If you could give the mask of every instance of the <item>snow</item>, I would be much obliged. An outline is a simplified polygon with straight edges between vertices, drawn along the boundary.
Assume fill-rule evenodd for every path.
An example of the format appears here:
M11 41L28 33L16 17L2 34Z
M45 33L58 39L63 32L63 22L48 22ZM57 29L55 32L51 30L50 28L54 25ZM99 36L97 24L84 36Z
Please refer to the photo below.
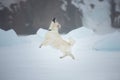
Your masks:
M0 42L0 47L3 46L1 47L6 46L12 46L18 44L24 43L25 41L21 39L19 39L17 35L13 29L9 30L10 31L5 31L0 29L0 39L1 37Z
M93 31L87 28L83 27L80 28L76 29L75 29L68 33L67 36L70 36L74 38L74 37L79 38L87 37L95 34ZM78 36L78 34L79 34L79 35ZM74 36L75 35L77 36Z
M45 33L46 35L47 30L40 28L37 32L36 34L40 37L44 37ZM42 34L41 35L41 33L42 33Z
M114 32L114 33L107 36L102 40L97 42L96 46L95 44L95 49L98 50L112 51L120 51L120 41L119 43L120 39L120 32L116 32L118 31Z
M35 35L25 36L17 36L15 32L12 30L5 32L7 31L0 30L0 37L2 37L0 40L0 44L1 44L1 39L4 38L4 43L2 43L2 44L6 45L6 41L14 45L15 46L9 46L9 44L7 44L7 46L2 46L0 45L0 80L120 80L120 62L119 64L120 58L120 49L111 51L108 49L100 49L105 46L104 45L112 46L107 44L110 43L115 42L115 44L120 44L118 41L119 41L120 37L118 36L120 32L115 32L110 34L104 35L98 35L89 29L85 27L83 27L74 30L67 34L62 36L65 38L71 37L72 38L76 41L72 51L75 56L76 60L72 60L69 56L63 59L58 58L63 54L61 52L49 46L40 48L39 47L40 44L44 38L44 34L48 31L43 29L39 29ZM16 44L15 40L20 40L20 45ZM102 50L96 50L93 48L97 48ZM114 47L118 49L119 46ZM10 38L10 40L7 39Z
M84 0L84 4L80 3L80 0L72 0L72 4L76 7L79 8L80 12L82 9L83 15L83 25L93 30L98 34L105 34L116 31L112 28L111 24L110 15L111 14L110 11L110 5L108 1L109 0L105 0L101 2L98 0L94 0L88 1L90 0ZM94 8L90 8L92 7L89 5L94 5Z
M8 31L5 31L0 29L0 38L1 36L0 43L0 47L10 46L19 45L25 43L31 43L35 41L38 41L36 42L41 41L42 41L46 32L48 31L40 28L37 32L36 35L32 35L26 36L21 37L17 36L16 32L12 29ZM42 34L41 35L41 33L42 33Z

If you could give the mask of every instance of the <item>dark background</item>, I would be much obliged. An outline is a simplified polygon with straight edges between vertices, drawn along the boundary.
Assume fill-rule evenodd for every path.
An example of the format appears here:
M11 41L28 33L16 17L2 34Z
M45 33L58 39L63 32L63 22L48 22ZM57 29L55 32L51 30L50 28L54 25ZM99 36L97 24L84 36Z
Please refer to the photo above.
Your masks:
M0 28L4 30L14 29L17 34L20 35L24 35L35 34L39 28L41 28L48 29L50 22L50 20L54 17L56 17L58 21L59 21L62 26L60 33L68 33L70 31L79 27L82 27L82 10L80 10L73 5L71 4L71 0L66 0L68 4L67 3L67 7L65 11L61 8L61 5L65 3L61 0L27 0L25 1L20 1L17 3L11 3L9 7L9 8L3 5L1 0L0 3ZM118 11L116 11L116 2L115 4L114 0L110 0L111 9L111 13L110 17L111 19L112 27L116 28L120 28L120 12ZM95 7L95 4L93 4L89 6L92 8ZM84 0L81 0L81 3L85 5L84 2ZM105 0L99 0L100 2ZM119 5L120 7L120 2Z

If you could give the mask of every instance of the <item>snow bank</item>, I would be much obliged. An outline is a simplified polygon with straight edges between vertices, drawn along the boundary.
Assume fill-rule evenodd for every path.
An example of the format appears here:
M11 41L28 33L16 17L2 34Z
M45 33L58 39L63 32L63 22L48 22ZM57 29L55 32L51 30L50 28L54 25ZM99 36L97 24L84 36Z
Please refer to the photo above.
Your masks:
M16 45L22 43L23 43L25 42L21 39L19 39L15 31L12 29L8 31L5 31L0 29L0 39L1 37L0 42L0 46L5 46Z
M17 36L16 32L12 29L7 31L1 30L0 28L0 39L1 37L0 42L0 47L5 46L18 45L18 44L31 43L40 42L44 39L45 33L48 31L44 29L42 29L40 28L35 35L23 36Z
M116 32L104 35L99 35L94 33L92 30L85 27L83 27L73 30L66 35L65 37L70 38L68 37L75 39L76 43L75 46L76 44L76 49L79 50L87 50L85 49L90 50L94 50L109 51L119 51L120 49L120 32L116 31Z
M109 51L120 51L120 32L116 32L108 35L103 39L97 42L94 47L96 50Z
M85 27L83 27L73 30L67 34L66 35L62 35L62 36L65 40L69 40L67 39L71 38L75 40L75 43L76 49L74 50L79 49L77 50L83 49L81 50L90 49L100 50L113 51L120 50L120 32L115 32L110 34L104 35L99 35L95 34L92 30ZM27 43L31 44L31 43L35 44L33 43L40 44L44 39L44 37L47 31L47 30L40 28L35 35L24 36L18 37L15 32L14 30L5 31L1 30L0 31L0 37L1 37L0 41L0 45L1 47L4 46L8 46Z
M47 30L41 28L37 31L36 35L40 37L44 37L47 31Z
M31 42L32 43L39 42L39 45L41 41L43 41L45 35L47 31L47 30L41 28L39 29L38 30L35 35L23 36L19 37L26 41L30 43Z
M73 30L66 35L73 38L83 38L94 35L95 34L92 30L85 27L80 27L82 28L78 28Z

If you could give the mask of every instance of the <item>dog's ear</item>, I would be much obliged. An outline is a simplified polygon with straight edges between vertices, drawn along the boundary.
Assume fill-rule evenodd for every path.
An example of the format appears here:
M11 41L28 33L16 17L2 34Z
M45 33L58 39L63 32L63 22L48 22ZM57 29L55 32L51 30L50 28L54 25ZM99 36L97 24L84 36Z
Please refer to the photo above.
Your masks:
M57 18L53 18L52 20L55 24L56 19Z

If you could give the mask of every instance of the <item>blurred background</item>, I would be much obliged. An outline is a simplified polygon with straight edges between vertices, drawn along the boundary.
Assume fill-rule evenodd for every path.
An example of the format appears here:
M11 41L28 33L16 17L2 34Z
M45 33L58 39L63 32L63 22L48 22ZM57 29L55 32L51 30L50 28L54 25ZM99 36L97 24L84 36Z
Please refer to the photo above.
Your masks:
M87 23L91 21L95 22L96 21L100 22L97 27L95 24L96 27L92 27L93 31L98 31L95 29L99 29L98 26L102 24L104 23L105 19L108 21L110 22L105 22L105 26L104 24L105 27L108 23L110 28L111 27L115 29L119 29L120 27L120 0L90 0L92 1L86 0L0 0L0 28L6 31L12 29L19 35L26 35L35 34L39 28L41 28L48 29L50 22L53 17L56 17L62 26L61 30L60 28L60 33L67 33L74 29L84 26L85 26L85 20ZM94 26L90 24L94 24L95 23L89 23L87 26ZM99 12L97 13L96 14L96 9ZM95 15L95 17L96 18L90 16ZM96 17L97 16L100 16L101 19L99 19L99 17ZM90 21L88 19L89 17ZM110 18L108 19L105 18ZM102 31L102 26L101 29ZM109 17L106 17L107 16Z

